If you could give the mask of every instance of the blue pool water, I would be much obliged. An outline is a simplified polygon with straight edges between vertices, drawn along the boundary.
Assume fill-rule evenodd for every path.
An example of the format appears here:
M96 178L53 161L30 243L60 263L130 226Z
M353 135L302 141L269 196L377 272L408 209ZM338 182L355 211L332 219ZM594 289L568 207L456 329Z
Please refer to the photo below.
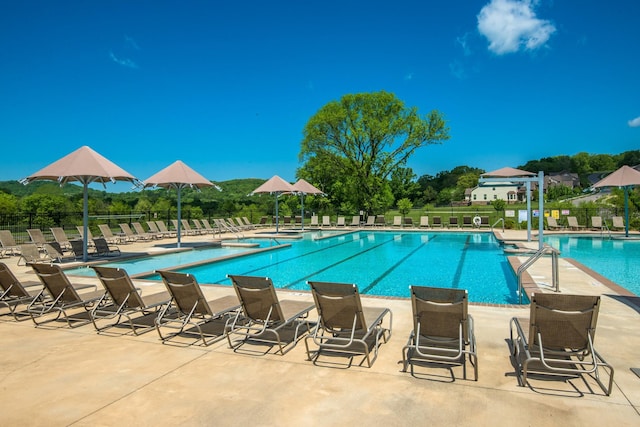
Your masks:
M640 295L640 240L632 240L612 239L599 237L554 235L545 237L545 242L561 251L561 257L573 258L588 267L637 295Z
M367 232L363 231L319 240L309 238L290 242L291 246L254 255L178 270L194 274L200 283L215 283L231 285L226 274L269 276L277 287L299 290L309 290L306 280L349 282L357 284L362 294L407 297L410 284L468 289L470 301L505 304L517 303L517 282L499 243L488 233L463 233Z

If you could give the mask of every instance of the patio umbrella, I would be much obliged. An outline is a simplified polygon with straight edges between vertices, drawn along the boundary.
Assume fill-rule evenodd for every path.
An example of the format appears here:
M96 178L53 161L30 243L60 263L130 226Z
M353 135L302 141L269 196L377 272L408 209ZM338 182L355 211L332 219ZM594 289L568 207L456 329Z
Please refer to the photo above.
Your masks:
M286 193L290 193L292 194L297 192L296 188L291 184L276 175L275 175L252 192L251 195L261 193L267 193L276 195L276 233L278 233L279 229L278 201L278 197L282 194Z
M625 236L629 237L629 222L628 199L628 192L634 185L640 185L640 172L630 167L625 165L607 176L593 185L594 188L607 187L616 187L623 188L624 192L625 225Z
M177 190L177 247L181 247L181 189L186 187L198 189L207 186L214 186L211 182L179 160L177 161L150 177L143 182L143 188L156 186L166 188L173 188Z
M63 185L69 182L80 182L83 186L83 261L87 261L88 225L88 184L96 182L104 184L108 182L125 181L136 183L137 179L121 168L87 146L82 147L35 173L19 181L25 184L38 180L49 180L56 181Z
M293 185L301 196L301 229L304 230L304 199L305 195L309 194L316 195L320 194L321 195L325 195L322 191L318 189L314 186L303 179L300 179Z

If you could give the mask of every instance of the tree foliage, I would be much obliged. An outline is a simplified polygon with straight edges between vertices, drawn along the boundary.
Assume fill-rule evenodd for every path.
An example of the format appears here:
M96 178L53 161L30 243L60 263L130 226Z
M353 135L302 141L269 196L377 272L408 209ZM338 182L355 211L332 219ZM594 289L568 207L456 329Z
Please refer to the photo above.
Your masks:
M393 196L388 182L393 172L399 167L403 167L416 150L429 144L440 143L449 138L445 120L436 109L423 117L418 114L417 107L409 108L392 93L381 92L344 95L339 101L329 102L310 118L304 129L299 159L304 163L297 176L308 176L311 182L324 184L327 193L331 194L335 183L340 182L343 199L340 203L348 202L353 206L371 213L388 208Z

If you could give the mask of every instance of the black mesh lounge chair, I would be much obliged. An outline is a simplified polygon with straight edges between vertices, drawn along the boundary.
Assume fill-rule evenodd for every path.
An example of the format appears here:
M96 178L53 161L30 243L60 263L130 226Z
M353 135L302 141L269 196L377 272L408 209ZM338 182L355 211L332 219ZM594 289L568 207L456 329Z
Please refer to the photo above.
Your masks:
M560 376L563 380L568 376L582 376L589 373L595 379L606 395L610 395L612 389L614 370L595 350L594 341L600 301L600 296L534 293L531 298L529 319L512 318L510 322L510 349L516 365L516 372L521 386L527 386L530 373ZM599 367L609 371L608 387L601 381Z
M95 254L99 256L119 256L121 253L120 249L116 246L108 243L105 238L94 238L93 240L95 248Z
M449 223L448 227L451 228L459 228L459 222L457 217L449 217Z
M354 355L363 354L364 358L360 365L366 361L369 368L377 357L379 346L390 338L392 327L392 311L387 308L362 306L357 286L353 284L322 282L307 282L311 287L313 296L319 316L318 326L314 333L305 338L305 344L308 357L315 365L320 354L349 356L349 365L351 365ZM313 341L318 348L312 351L309 346L309 341ZM369 354L373 351L373 357ZM387 326L382 325L387 322Z
M17 316L22 313L16 311L20 305L28 305L36 298L45 298L46 296L41 294L42 285L38 284L22 284L15 276L5 263L0 263L0 307L6 307L16 320L21 320L29 317L28 313L23 313L22 319ZM37 247L34 246L37 252Z
M82 259L84 247L83 246L83 241L74 239L69 241L71 245L72 251L74 255L75 259ZM95 255L96 253L95 245L93 243L87 247L87 255Z
M403 348L403 373L410 364L411 374L415 376L414 365L444 366L450 368L454 366L463 366L463 376L466 380L466 366L467 356L474 369L474 380L478 380L478 371L477 354L473 318L468 313L468 299L467 290L438 288L418 286L410 286L413 320L413 329L410 334L408 342Z
M171 296L165 291L143 296L132 282L126 271L119 268L92 266L106 291L99 303L95 305L91 311L91 319L95 328L99 332L120 324L124 317L136 336L155 328L155 319L159 311L171 302ZM116 319L115 323L110 324L99 327L96 320Z
M59 266L48 264L30 264L44 286L41 295L49 294L50 298L45 299L38 297L27 307L27 311L30 315L36 326L56 320L63 316L69 327L79 326L91 322L89 312L93 307L104 295L104 291L91 291L84 293L77 293L81 287L72 285ZM39 321L39 318L55 312L55 317ZM84 309L86 315L69 312L80 308ZM98 288L93 285L93 289Z
M432 227L438 227L442 228L443 226L443 224L440 216L434 216L432 219Z
M467 227L471 228L474 226L473 221L471 216L465 216L467 215L463 216L463 221L462 226L466 228Z
M264 277L229 275L241 304L241 310L226 328L226 334L230 348L236 350L244 343L249 341L274 345L278 344L278 351L283 355L295 346L304 333L311 331L314 325L308 321L308 314L314 308L313 304L304 301L284 300L279 300L271 279ZM237 343L232 343L231 334L239 335L243 338Z
M208 345L219 340L224 337L225 327L230 317L239 307L239 303L236 297L231 295L211 300L205 298L199 285L193 275L166 271L158 271L162 278L172 298L170 306L165 306L156 319L156 328L163 343L180 334L198 335L202 340L204 345ZM162 333L165 328L175 331L169 334ZM216 322L221 324L219 328L214 328Z

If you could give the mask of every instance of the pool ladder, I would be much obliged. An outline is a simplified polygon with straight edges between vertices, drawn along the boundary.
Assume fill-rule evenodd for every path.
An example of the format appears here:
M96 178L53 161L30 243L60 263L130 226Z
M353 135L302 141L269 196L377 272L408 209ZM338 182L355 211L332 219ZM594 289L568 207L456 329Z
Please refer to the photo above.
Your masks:
M551 254L552 266L552 285L555 292L560 292L558 274L558 260L559 250L548 245L549 244L545 244L540 248L534 254L519 266L517 271L519 302L522 305L523 294L524 292L522 282L522 274L541 257L547 254Z

